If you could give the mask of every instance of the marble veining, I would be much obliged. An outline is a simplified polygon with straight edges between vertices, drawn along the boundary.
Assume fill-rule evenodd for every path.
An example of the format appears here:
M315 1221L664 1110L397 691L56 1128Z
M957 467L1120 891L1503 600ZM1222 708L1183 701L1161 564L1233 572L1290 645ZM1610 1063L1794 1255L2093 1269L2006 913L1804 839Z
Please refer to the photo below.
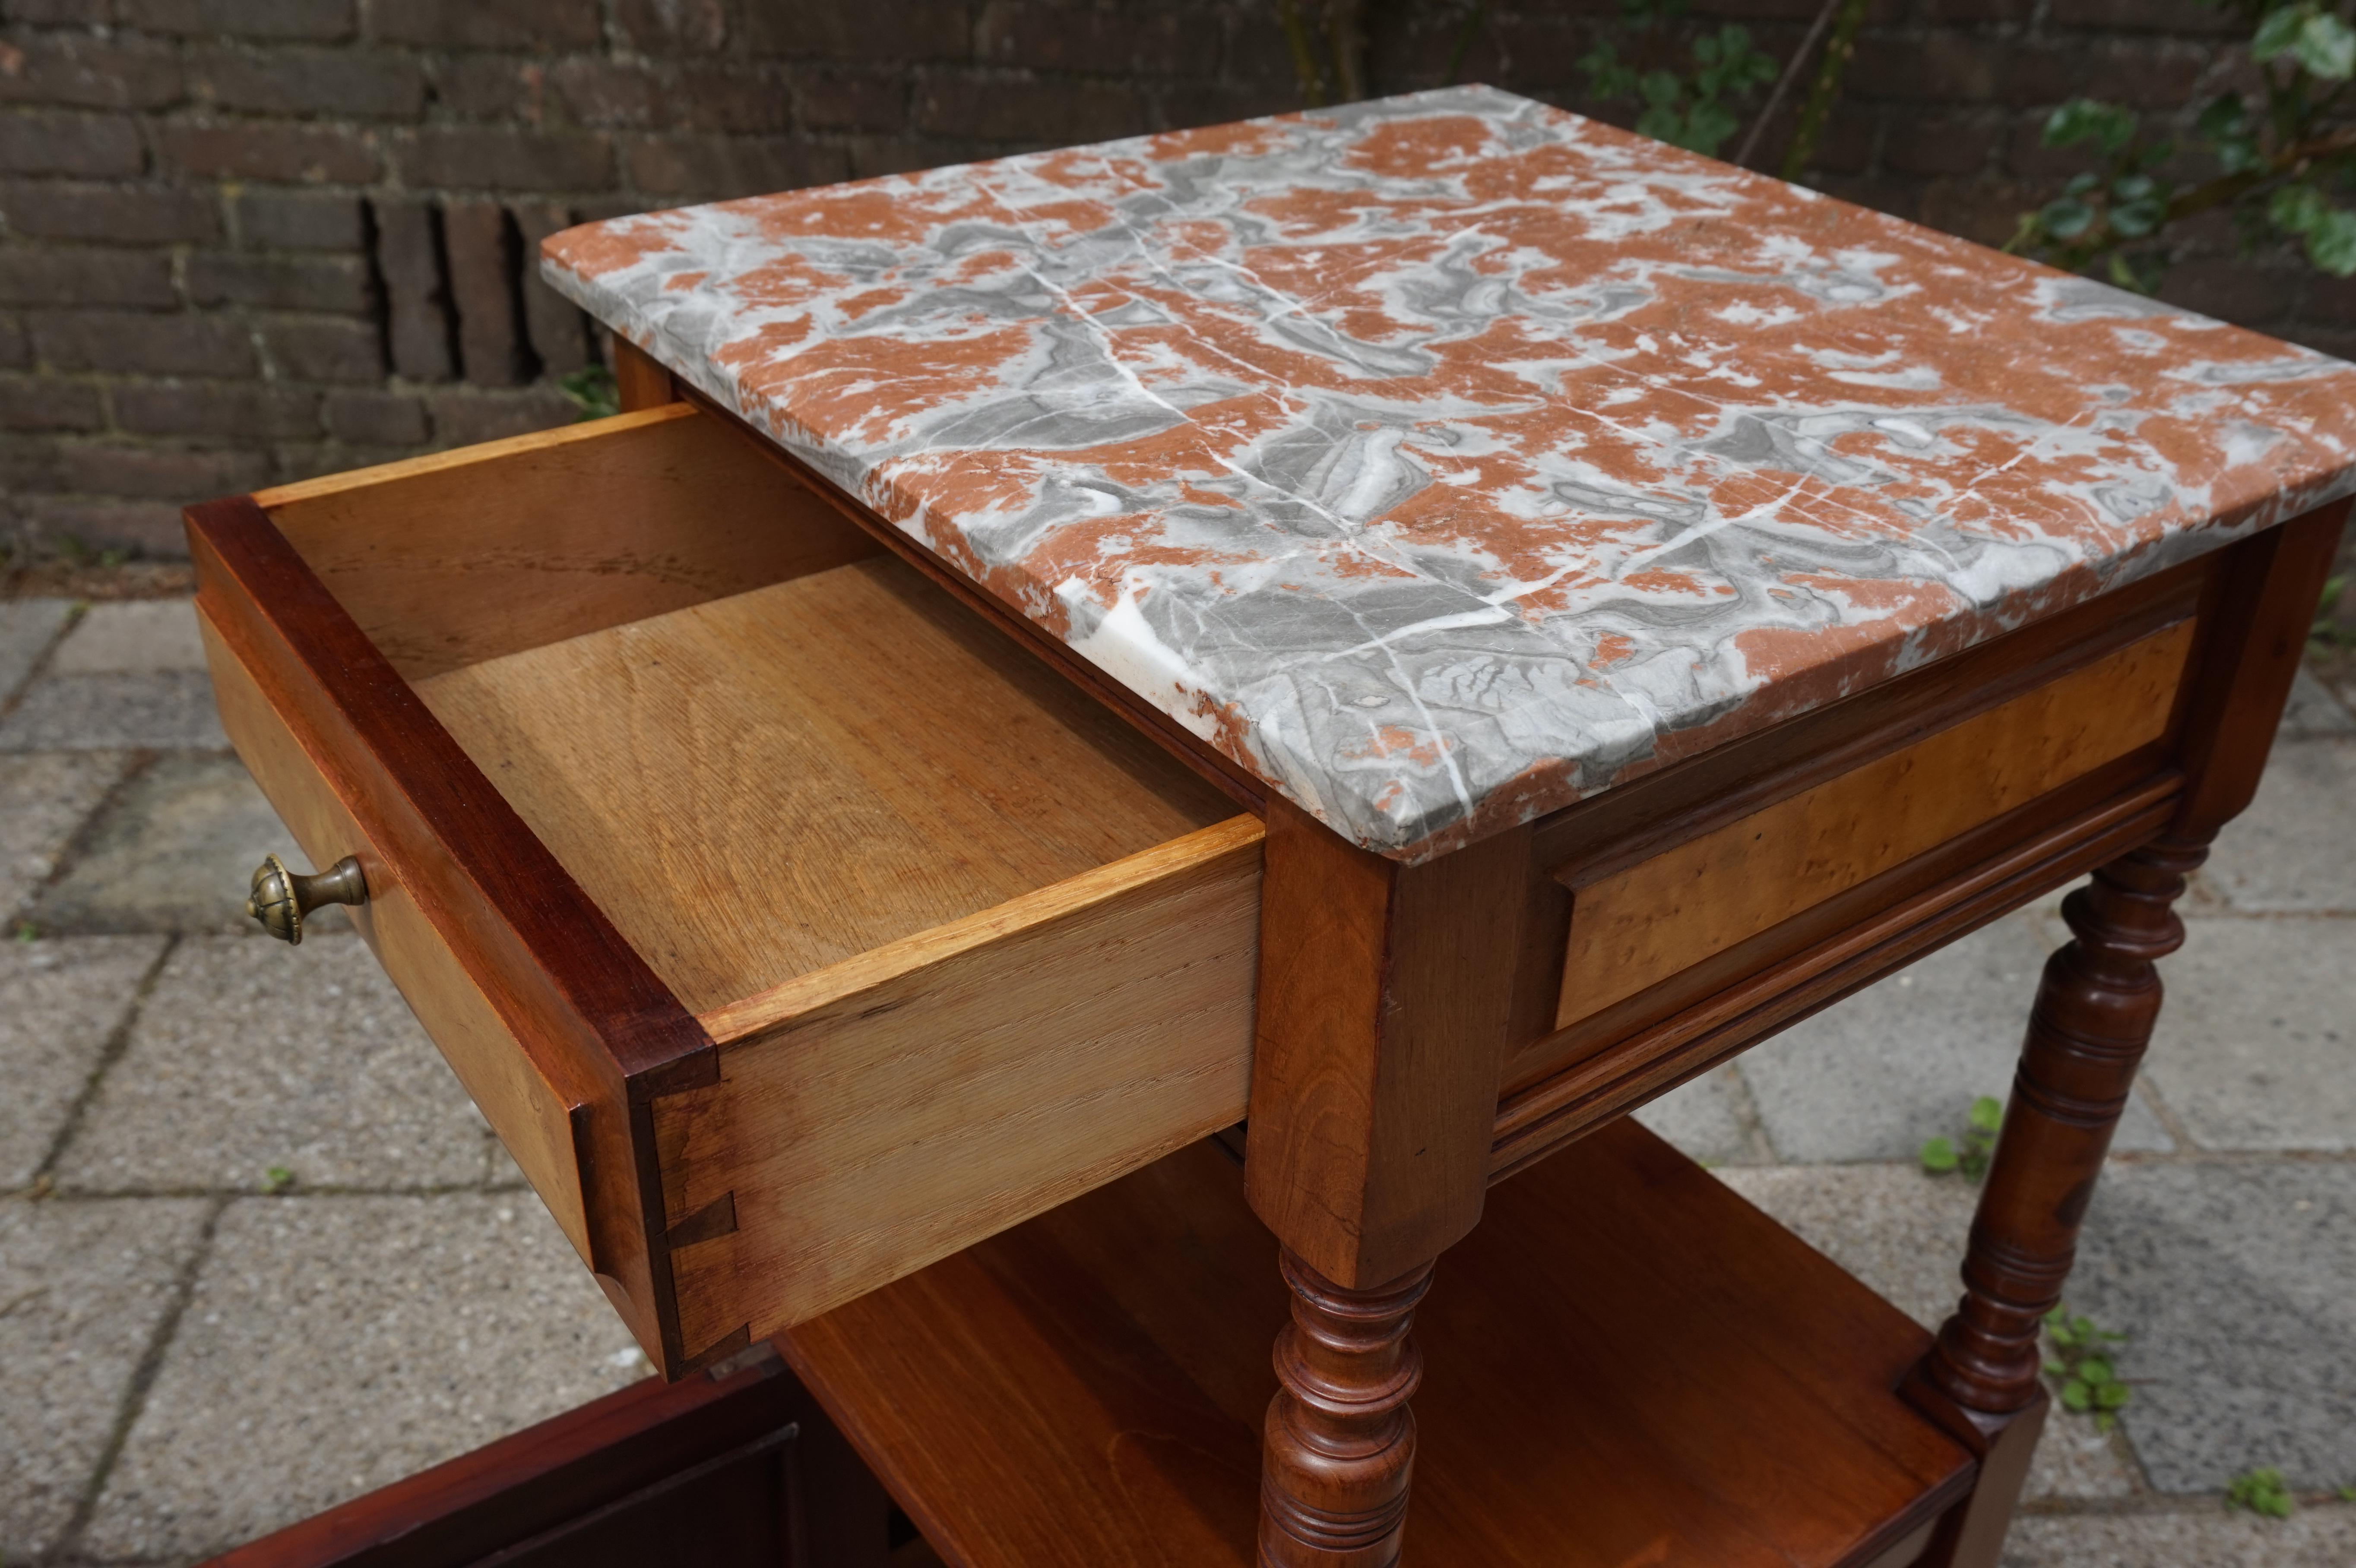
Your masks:
M547 241L551 283L1336 830L1386 855L1418 860L1862 688L2356 490L2356 367L1484 88L1465 89L599 222Z

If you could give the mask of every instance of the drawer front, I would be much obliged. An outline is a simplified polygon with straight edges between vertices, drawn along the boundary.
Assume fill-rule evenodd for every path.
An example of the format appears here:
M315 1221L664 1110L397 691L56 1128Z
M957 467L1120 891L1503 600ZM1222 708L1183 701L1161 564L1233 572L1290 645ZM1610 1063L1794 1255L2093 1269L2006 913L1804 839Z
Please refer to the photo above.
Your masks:
M702 1016L721 1047L721 1083L655 1104L682 1320L691 1342L757 1339L794 1326L1244 1118L1249 1088L1263 832L1244 816L969 918L862 955L734 1008Z
M348 912L386 971L585 1264L593 1260L573 1123L579 1102L551 1082L533 1061L403 885L399 869L369 841L246 667L230 649L219 627L201 610L199 616L215 695L225 730L258 784L316 867L325 868L349 854L360 860L369 893L366 902Z
M2150 634L2072 673L1847 773L1574 889L1570 929L1556 1020L1558 1029L1590 1018L2157 741L2166 731L2193 638L2189 619Z

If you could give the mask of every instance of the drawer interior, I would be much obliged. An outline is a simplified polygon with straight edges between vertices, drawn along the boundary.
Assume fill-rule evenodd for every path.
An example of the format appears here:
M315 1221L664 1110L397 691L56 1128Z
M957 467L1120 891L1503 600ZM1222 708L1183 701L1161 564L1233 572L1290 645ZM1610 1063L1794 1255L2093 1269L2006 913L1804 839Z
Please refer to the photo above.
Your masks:
M477 1101L599 1276L623 1276L642 1340L674 1372L819 1313L1240 1119L1248 1093L1258 945L1260 827L1215 787L934 584L743 434L679 404L562 431L261 493L252 499L384 663L294 654L324 689L301 700L241 675L243 635L219 642L232 736L316 859L362 850L374 904L359 923ZM413 897L523 837L546 880L560 869L638 958L701 1040L697 1072L626 1080L644 1009L596 1013L550 983L580 918L517 922L529 882L486 912L467 887ZM407 704L458 770L427 782L400 748L359 758L335 713ZM444 833L471 789L467 763L513 812L495 837ZM209 592L233 622L259 579L220 567ZM434 1028L443 993L470 997L486 1028ZM414 931L400 924L412 901L442 911ZM405 804L431 794L442 816L421 823Z
M870 948L969 915L1235 816L1219 792L1033 659L710 421L675 404L596 439L308 496L265 493L273 519L509 804L692 1012L707 1014Z

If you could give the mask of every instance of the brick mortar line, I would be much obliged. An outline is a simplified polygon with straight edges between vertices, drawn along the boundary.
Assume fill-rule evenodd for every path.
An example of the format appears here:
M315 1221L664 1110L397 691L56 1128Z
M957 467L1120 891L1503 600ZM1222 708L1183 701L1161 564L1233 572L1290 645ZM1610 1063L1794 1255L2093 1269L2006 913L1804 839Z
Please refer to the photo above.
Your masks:
M158 1376L192 1297L200 1274L211 1253L220 1220L230 1204L227 1199L217 1199L203 1218L196 1242L175 1275L172 1295L128 1382L113 1423L70 1519L44 1560L56 1564L78 1559L80 1541L95 1515L99 1501Z

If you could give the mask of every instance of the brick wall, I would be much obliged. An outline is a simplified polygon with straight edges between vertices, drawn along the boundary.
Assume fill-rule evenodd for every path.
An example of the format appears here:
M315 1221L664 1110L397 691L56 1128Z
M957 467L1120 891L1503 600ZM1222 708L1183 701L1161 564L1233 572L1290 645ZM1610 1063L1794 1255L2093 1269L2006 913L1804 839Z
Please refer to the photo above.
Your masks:
M24 548L177 553L180 502L558 422L572 415L552 381L600 351L583 317L538 284L525 263L541 235L578 219L1290 108L1298 101L1272 0L0 0L0 538ZM2197 0L1881 0L1823 153L1826 189L1978 238L2001 241L2020 208L2066 171L2036 138L2045 111L2078 91L2125 98L2164 112L2215 91L2234 60ZM2312 278L2279 255L2240 260L2221 228L2175 268L2169 293L2193 306L2341 351L2356 343L2356 284ZM1576 64L1612 0L1495 5L1465 73L1579 108ZM1374 84L1386 91L1435 81L1469 0L1378 0L1369 6ZM1818 0L1702 0L1696 10L1743 19L1779 57L1795 46Z

